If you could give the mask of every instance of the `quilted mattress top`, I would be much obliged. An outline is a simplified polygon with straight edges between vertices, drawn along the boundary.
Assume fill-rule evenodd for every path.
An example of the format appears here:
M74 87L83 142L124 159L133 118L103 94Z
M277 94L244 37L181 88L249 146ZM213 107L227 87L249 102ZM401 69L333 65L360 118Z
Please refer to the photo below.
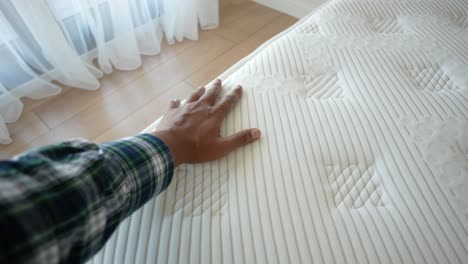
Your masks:
M263 133L261 140L218 161L205 164L179 166L169 188L125 221L91 263L468 263L468 2L464 0L400 0L339 0L330 2L266 44L222 75L226 90L242 83L245 92L242 100L224 123L222 134L231 134L244 128L259 127Z

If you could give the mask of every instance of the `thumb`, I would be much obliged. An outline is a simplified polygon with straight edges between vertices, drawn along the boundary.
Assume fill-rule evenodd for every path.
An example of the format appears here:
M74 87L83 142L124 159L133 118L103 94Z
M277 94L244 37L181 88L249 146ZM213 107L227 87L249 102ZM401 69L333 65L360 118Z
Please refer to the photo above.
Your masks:
M257 128L253 128L255 129L250 129L239 132L231 136L222 139L223 150L223 154L226 154L235 150L236 149L251 143L255 141L260 138L261 134L261 131Z
M179 99L175 99L171 101L169 107L170 109L174 109L179 107L180 105L180 101Z

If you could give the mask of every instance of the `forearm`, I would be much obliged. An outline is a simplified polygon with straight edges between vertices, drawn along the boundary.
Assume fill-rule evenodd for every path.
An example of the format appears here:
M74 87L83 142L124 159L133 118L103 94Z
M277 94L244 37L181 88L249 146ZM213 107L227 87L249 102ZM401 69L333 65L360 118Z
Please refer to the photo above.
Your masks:
M1 162L0 185L1 190L0 209L0 229L4 238L0 241L0 262L24 262L33 259L39 263L82 262L99 250L116 228L120 222L169 185L173 172L173 161L166 145L160 140L149 135L139 136L100 145L82 141L75 141L43 148L18 157L14 160Z

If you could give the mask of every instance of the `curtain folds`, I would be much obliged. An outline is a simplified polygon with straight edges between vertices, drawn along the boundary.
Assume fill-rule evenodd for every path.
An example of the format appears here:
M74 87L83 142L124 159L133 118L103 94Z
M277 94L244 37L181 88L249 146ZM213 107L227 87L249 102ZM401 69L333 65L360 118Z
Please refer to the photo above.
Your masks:
M157 55L160 51L164 34L169 44L189 39L198 40L198 29L212 29L218 26L218 0L44 0L1 0L0 5L0 144L6 144L11 142L5 123L15 122L19 118L23 106L19 98L24 97L38 99L58 94L61 88L51 82L55 80L66 85L83 89L94 90L99 88L99 79L105 73L110 73L115 69L133 71L141 66L141 55ZM93 63L94 58L97 62L97 68Z

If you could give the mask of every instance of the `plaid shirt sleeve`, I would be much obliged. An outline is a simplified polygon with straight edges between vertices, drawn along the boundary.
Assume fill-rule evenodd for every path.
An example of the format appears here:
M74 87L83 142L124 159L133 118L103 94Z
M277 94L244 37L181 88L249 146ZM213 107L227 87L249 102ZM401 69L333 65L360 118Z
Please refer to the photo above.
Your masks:
M16 157L12 160L0 162L0 263L83 263L101 248L121 222L155 195L159 194L170 184L173 174L173 160L168 148L160 139L148 134L143 134L137 136L99 145L82 140L74 140L34 150Z

